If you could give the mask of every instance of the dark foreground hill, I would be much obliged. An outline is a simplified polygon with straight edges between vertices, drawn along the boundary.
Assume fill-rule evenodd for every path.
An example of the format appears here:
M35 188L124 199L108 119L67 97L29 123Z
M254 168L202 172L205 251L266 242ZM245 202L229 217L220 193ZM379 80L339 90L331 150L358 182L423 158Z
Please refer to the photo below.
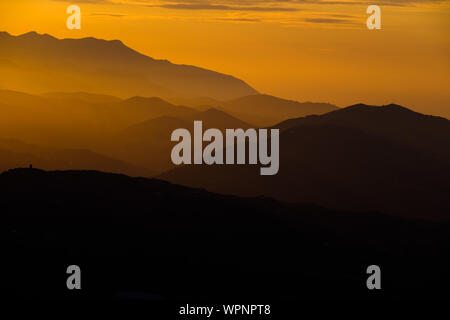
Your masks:
M265 198L243 198L216 194L171 184L160 180L137 178L91 171L60 171L48 172L32 169L16 169L0 174L1 216L0 234L5 247L2 251L2 286L12 297L59 298L131 298L161 301L202 299L206 301L247 301L251 298L263 301L303 298L438 297L449 296L449 262L445 253L449 250L450 226L446 223L410 221L369 212L352 213L331 211L313 206L288 204ZM374 292L366 289L366 267L372 264L380 265L382 272L382 291ZM82 291L75 292L66 289L66 267L72 264L80 265L82 272Z
M132 165L123 161L109 157L84 149L61 149L48 147L44 147L26 143L18 140L4 139L0 139L0 172L17 167L28 167L30 164L37 167L49 170L70 170L85 169L106 171L116 173L121 173L133 176L140 176L149 177L153 176L155 172L145 168Z

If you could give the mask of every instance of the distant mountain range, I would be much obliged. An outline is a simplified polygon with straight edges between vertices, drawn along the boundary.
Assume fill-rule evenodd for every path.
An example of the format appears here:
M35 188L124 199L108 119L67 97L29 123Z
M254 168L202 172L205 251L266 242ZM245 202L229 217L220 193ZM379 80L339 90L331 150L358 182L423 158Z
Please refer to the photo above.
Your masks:
M121 160L140 168L149 168L140 174L148 177L148 172L160 173L171 168L170 151L171 147L170 136L172 131L178 128L191 128L194 120L202 120L205 128L242 128L257 127L256 123L246 122L232 115L239 108L235 104L236 100L219 102L214 100L216 107L175 105L156 97L143 97L137 96L126 99L121 99L113 96L80 92L67 93L63 92L52 92L41 95L35 95L9 90L0 90L0 138L18 140L37 146L50 147L60 150L65 149L88 150ZM266 119L266 124L273 124L278 117L271 116L279 110L281 114L301 116L309 111L318 114L324 112L317 103L317 113L312 109L305 109L303 104L291 101L286 105L286 100L264 95L254 95L247 98L249 102L248 107L242 106L245 114L258 113L255 119ZM96 169L109 171L110 166L89 166L85 169ZM64 164L55 167L43 166L43 168L53 169L60 168L71 169ZM126 169L125 173L136 175L135 171ZM259 103L263 106L260 113L256 111ZM10 167L21 166L25 163L21 161Z
M328 103L299 102L290 100L282 99L268 95L258 94L260 95L251 95L238 98L218 104L218 107L231 114L239 118L262 127L274 125L286 119L302 117L308 115L320 115L338 109L336 106Z
M114 132L125 128L136 123L149 119L165 115L176 116L194 113L198 111L185 107L174 106L158 98L143 98L137 97L124 100L110 100L100 103L97 96L83 94L78 97L73 96L66 98L50 98L46 96L37 96L14 91L0 90L0 111L2 115L0 119L0 137L16 139L39 145L53 146L59 148L90 148L92 142Z
M294 118L302 117L308 115L319 115L339 109L337 106L327 103L301 102L283 99L265 94L256 94L225 101L220 101L205 97L193 99L168 99L172 102L182 104L201 110L206 110L212 107L222 110L236 117L259 127L263 127L275 125L284 120Z
M161 175L161 179L189 186L205 188L215 192L251 196L264 195L287 201L320 204L328 207L346 210L373 210L411 217L446 219L450 219L450 204L448 197L450 186L450 159L448 146L450 142L450 121L443 118L422 115L400 106L392 105L380 107L361 105L356 105L319 116L313 116L285 121L273 127L280 128L280 170L276 176L258 176L258 166L213 166L201 165L180 167Z
M0 87L16 90L36 93L54 91L83 91L117 95L124 97L139 95L143 96L180 97L195 97L207 95L212 98L219 99L230 99L258 93L243 81L231 76L193 66L173 64L166 60L157 60L144 55L128 47L118 40L108 41L94 38L72 39L58 39L47 34L39 34L33 31L16 37L6 32L0 32L0 67L2 74L0 81Z
M189 112L183 115L175 116L163 116L142 122L131 126L115 133L100 142L95 149L107 155L133 163L140 166L148 167L157 172L162 172L174 167L171 158L171 150L174 144L170 141L171 133L176 129L181 128L185 128L193 132L193 126L194 120L201 120L203 124L203 129L212 128L216 128L224 131L228 128L241 128L246 129L253 126L218 110L212 108L205 111L196 111L194 114Z
M313 203L343 210L371 210L424 218L448 218L450 207L447 200L450 177L450 129L450 120L417 113L398 105L378 106L357 105L332 111L321 115L313 115L286 120L273 127L280 129L280 172L273 177L260 177L257 166L210 166L202 165L174 167L169 155L174 144L170 140L171 132L178 128L192 129L193 120L202 120L205 128L241 128L258 127L257 124L245 121L235 115L240 109L241 114L256 112L258 100L261 107L261 114L269 115L277 110L286 115L304 113L303 104L291 102L264 95L259 95L227 101L214 108L196 105L191 100L192 106L175 105L158 98L133 97L123 100L113 96L83 93L49 93L39 96L0 89L0 136L5 141L17 140L16 145L0 144L3 155L0 167L6 169L30 164L47 169L93 169L146 177L161 174L160 178L184 185L204 188L217 192L248 196L264 195L287 201ZM20 143L33 147L17 148ZM244 104L237 108L245 100L249 101L248 107Z

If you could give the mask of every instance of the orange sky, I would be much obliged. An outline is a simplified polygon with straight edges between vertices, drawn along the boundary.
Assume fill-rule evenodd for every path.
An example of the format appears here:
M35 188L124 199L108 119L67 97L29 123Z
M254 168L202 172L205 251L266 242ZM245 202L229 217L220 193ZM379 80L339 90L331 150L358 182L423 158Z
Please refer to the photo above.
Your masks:
M239 77L261 92L302 101L326 101L342 106L360 102L375 104L398 103L422 112L450 117L450 1L416 0L388 0L382 1L346 0L162 0L74 0L69 2L60 0L1 0L0 5L0 30L16 35L32 31L50 34L54 36L75 38L91 36L106 39L119 39L129 46L154 58L167 59L172 62L196 65ZM369 4L380 4L383 30L368 30L365 25L366 9ZM82 30L67 30L66 25L66 9L69 4L80 5L82 13Z

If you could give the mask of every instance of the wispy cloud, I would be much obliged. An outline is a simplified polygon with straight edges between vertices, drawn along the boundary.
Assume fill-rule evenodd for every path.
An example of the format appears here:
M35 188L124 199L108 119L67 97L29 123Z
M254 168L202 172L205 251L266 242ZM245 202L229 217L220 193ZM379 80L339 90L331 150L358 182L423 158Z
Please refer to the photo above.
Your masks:
M374 4L388 6L409 6L422 3L448 3L448 0L52 0L56 1L72 3L112 4L142 5L181 10L223 10L256 11L295 11L299 10L297 5L370 5Z
M84 3L93 4L111 4L115 2L108 0L51 0L53 1L62 2L66 2L72 4L80 4Z
M353 24L354 22L355 21L345 19L341 19L323 18L306 18L302 20L310 23L329 24Z
M263 21L261 19L253 18L218 18L214 20L220 21L224 21L239 22L259 22Z
M110 17L121 18L126 16L128 15L123 14L107 13L93 13L89 15L92 16L105 16Z
M159 7L168 9L191 10L217 10L222 11L220 10L233 11L247 11L268 12L286 12L299 11L299 8L285 7L280 7L270 6L266 7L254 6L234 6L226 5L206 4L208 3L202 4L190 4L181 3L177 4L171 4L153 5L150 6L154 7Z
M185 9L191 7L194 9L202 7L231 7L235 6L251 8L253 7L251 6L279 8L284 9L282 8L292 9L289 7L283 7L286 5L291 6L295 4L328 5L366 5L370 4L400 6L401 5L408 5L422 3L444 3L449 1L447 0L161 0L157 1L153 0L128 0L134 3L154 5L158 2L160 6L169 7L175 9ZM101 1L109 1L107 0L98 0ZM117 2L121 0L113 0Z

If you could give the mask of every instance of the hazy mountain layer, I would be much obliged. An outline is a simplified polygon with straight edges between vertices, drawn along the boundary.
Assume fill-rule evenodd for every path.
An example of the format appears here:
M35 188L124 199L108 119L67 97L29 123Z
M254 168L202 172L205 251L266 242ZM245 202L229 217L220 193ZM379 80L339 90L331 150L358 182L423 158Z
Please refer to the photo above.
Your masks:
M2 74L0 81L0 88L39 93L53 91L83 91L114 95L125 97L137 95L146 96L170 96L195 97L207 95L213 98L222 99L230 99L257 93L254 89L241 80L231 76L193 66L173 64L166 60L157 60L139 53L128 47L118 40L108 41L94 38L72 39L58 39L46 34L39 34L32 32L17 36L13 36L5 32L0 32L0 67Z
M180 128L188 129L192 134L193 130L193 124L195 120L202 120L203 130L210 128L216 128L224 131L228 128L239 128L246 129L252 126L251 125L229 115L224 112L214 109L204 111L177 117L172 117L164 116L139 123L117 132L99 143L96 149L101 151L101 152L137 165L147 167L159 173L166 171L174 167L171 158L171 149L177 142L171 142L171 135L174 130Z
M159 98L149 98L135 97L125 100L101 97L87 94L65 94L57 98L38 96L7 90L0 90L0 133L0 137L17 139L40 145L53 146L60 148L89 148L97 141L102 139L106 136L140 122L163 116L191 116L199 111L181 106L176 106L168 103Z
M207 110L212 107L219 109L247 122L262 127L272 126L284 120L294 118L302 117L308 115L320 115L338 109L338 107L329 103L299 102L280 98L264 94L255 94L224 101L220 101L207 97L200 97L188 99L178 98L169 98L169 101L175 104L181 104L203 111Z
M336 106L326 103L301 102L283 99L268 95L259 94L242 97L217 104L221 109L245 121L256 124L261 127L270 126L274 125L279 122L287 119L301 117L308 115L319 115L338 109Z

